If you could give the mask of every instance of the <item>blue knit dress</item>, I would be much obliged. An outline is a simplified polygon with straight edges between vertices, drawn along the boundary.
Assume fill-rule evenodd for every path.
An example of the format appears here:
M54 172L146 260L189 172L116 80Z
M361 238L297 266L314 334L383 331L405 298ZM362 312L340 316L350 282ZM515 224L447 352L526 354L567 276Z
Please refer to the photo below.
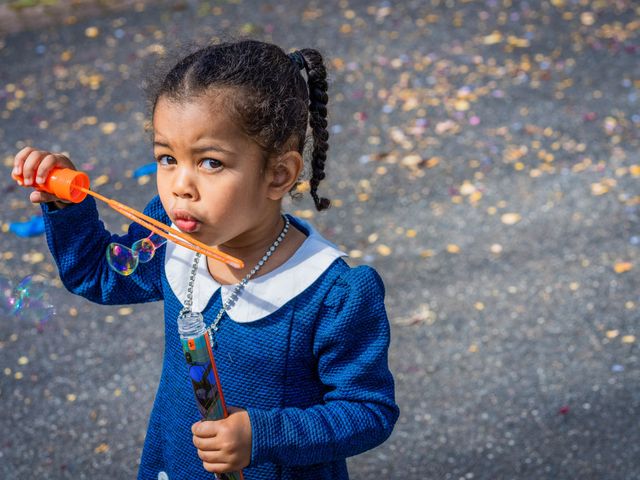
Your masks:
M389 436L399 414L394 399L394 382L388 367L389 326L384 305L384 287L378 274L369 267L350 268L341 257L341 253L305 222L290 216L291 222L308 237L292 258L276 269L249 282L238 303L221 320L214 353L226 404L248 410L252 431L251 463L244 471L245 479L348 479L345 459L377 446ZM160 248L151 261L140 265L134 274L126 278L109 269L104 254L108 244L114 241L128 246L150 233L134 223L124 237L110 234L99 219L94 200L90 196L82 202L57 211L43 204L47 241L66 289L100 304L127 304L163 300L165 304L165 341L162 373L147 431L138 478L181 480L213 479L214 475L204 470L192 441L191 425L200 419L175 322L186 297L186 284L194 253L170 243ZM207 272L206 262L200 262L195 284L193 310L202 312L208 325L212 321L232 287L218 285ZM165 223L171 222L156 196L145 209L146 214Z

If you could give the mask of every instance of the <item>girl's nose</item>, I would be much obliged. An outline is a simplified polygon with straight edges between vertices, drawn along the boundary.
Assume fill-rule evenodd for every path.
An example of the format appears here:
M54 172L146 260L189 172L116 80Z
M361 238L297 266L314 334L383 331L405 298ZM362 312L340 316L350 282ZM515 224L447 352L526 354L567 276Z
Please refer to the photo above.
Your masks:
M197 199L198 194L195 182L194 174L187 169L183 168L177 171L173 183L173 193L175 197L194 200Z

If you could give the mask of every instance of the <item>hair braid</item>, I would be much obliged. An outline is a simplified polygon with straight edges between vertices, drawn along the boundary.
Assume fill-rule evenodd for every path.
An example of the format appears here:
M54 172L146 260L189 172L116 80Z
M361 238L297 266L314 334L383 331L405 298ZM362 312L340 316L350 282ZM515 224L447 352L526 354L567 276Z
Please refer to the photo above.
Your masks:
M321 54L313 49L303 49L299 51L303 56L306 63L309 95L309 124L312 130L313 140L313 147L311 160L312 174L310 181L310 193L318 211L327 209L330 205L330 200L319 196L317 192L319 184L325 177L325 164L327 156L329 133L327 129L327 121L328 85L326 79L326 71Z

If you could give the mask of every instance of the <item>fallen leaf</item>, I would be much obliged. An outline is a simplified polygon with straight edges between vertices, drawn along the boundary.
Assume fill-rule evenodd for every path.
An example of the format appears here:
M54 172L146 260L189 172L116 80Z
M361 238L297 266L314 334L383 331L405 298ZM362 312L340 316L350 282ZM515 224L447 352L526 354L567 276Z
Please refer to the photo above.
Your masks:
M503 224L509 225L513 225L517 223L521 220L521 215L520 215L516 213L506 213L501 216L501 220Z
M619 262L614 265L614 271L619 274L624 273L629 271L633 268L633 264L630 262Z

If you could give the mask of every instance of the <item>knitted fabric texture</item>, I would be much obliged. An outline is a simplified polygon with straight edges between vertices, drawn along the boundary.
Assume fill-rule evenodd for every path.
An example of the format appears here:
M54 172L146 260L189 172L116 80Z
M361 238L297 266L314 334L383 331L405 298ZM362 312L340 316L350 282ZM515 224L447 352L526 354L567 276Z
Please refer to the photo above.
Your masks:
M378 274L369 267L350 268L342 259L336 259L312 285L267 317L247 323L234 322L225 313L217 337L218 346L214 353L226 403L248 410L252 431L251 463L244 471L245 479L348 479L345 459L379 445L390 435L399 413L394 397L394 385L387 361L390 331L384 305L384 287ZM165 346L162 372L146 436L138 479L157 480L159 472L165 472L169 479L211 479L212 475L204 470L192 442L191 425L200 420L179 339L176 322L182 304L168 284L164 269L164 247L160 248L150 263L142 265L130 278L111 271L103 257L108 243L115 241L128 246L149 234L147 230L134 224L124 236L110 235L99 220L94 200L89 197L84 201L55 212L43 207L48 244L58 266L63 283L71 291L100 304L123 304L165 300ZM219 288L212 296L202 313L208 325L222 306ZM166 223L169 219L156 196L145 209L146 214ZM304 232L304 227L292 216L292 224Z

